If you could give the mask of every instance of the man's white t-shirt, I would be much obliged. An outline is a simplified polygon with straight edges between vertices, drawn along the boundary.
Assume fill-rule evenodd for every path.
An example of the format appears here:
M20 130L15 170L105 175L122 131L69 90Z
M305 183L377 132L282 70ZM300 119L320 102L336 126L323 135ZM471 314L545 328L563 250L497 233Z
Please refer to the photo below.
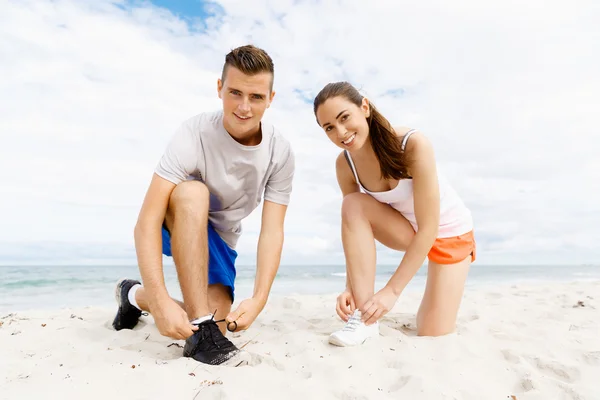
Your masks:
M242 230L241 221L251 213L260 203L264 194L264 200L285 205L289 204L295 167L295 158L289 142L269 123L261 122L262 138L261 143L255 146L244 146L233 139L225 129L223 123L223 111L198 114L184 121L172 138L155 170L157 175L175 184L188 180L200 180L208 187L210 194L209 221L227 244L234 250Z

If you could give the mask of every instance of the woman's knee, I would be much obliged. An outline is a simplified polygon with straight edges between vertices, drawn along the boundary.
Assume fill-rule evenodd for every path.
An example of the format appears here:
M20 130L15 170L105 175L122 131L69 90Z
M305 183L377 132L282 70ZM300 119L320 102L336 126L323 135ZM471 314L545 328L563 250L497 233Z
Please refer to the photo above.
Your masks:
M433 336L431 337L443 336L454 332L456 327L456 318L452 322L447 318L430 314L427 314L420 309L417 315L417 335L420 336Z
M363 193L357 193L351 193L347 195L343 198L342 205L342 220L348 221L365 215L365 204L369 201L369 196Z
M431 323L423 323L417 325L417 336L426 336L435 337L447 335L453 333L455 330L455 325L450 326L441 324Z

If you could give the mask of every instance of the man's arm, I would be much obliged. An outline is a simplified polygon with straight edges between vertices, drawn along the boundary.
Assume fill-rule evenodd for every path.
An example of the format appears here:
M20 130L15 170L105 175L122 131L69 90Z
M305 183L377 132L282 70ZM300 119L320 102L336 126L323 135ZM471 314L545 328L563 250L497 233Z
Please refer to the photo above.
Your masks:
M159 300L168 297L163 275L162 260L162 227L168 207L171 194L178 183L182 182L196 170L199 154L194 150L198 148L199 135L194 129L194 123L189 120L181 124L171 139L156 167L142 206L135 229L134 234L139 267L144 286L150 297Z
M284 239L284 222L287 209L287 206L268 201L264 201L262 215L261 229L257 247L257 270L253 297L259 300L263 307L267 300L271 289L271 287L279 267Z
M295 169L295 156L290 146L287 144L276 150L277 157L274 161L277 167L270 177L265 188L264 200L262 212L261 230L257 246L257 271L253 296L264 306L268 298L270 290L279 266L284 239L284 222L292 191L293 180Z
M261 231L258 242L257 257L257 270L254 291L252 298L242 301L236 310L231 312L226 318L228 323L234 321L236 322L236 330L245 330L251 325L263 309L268 299L272 284L278 269L284 240L284 220L288 206L265 200L263 206Z
M176 185L155 173L147 193L134 232L135 242L139 268L144 286L143 291L138 291L136 297L141 296L138 301L141 306L152 313L158 330L162 335L177 339L185 339L193 334L198 328L189 322L189 318L185 310L169 296L163 277L162 252L162 227L171 194Z
M236 321L239 330L247 329L254 321L266 304L280 261L284 239L284 221L291 195L295 166L295 157L290 147L284 143L285 147L274 152L279 157L275 162L277 168L270 176L265 189L264 200L262 212L261 230L257 247L257 270L253 297L240 303L237 309L229 314L226 318L227 322Z
M160 177L154 173L148 189L134 230L134 235L135 245L139 268L144 286L149 295L149 299L159 299L169 297L164 280L162 260L162 240L161 231L171 193L175 187L174 184Z

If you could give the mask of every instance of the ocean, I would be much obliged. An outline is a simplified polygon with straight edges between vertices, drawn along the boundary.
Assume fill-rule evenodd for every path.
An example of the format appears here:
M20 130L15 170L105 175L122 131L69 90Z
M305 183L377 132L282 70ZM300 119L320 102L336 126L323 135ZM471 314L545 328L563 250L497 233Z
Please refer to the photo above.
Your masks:
M114 286L117 280L122 277L139 278L139 273L136 265L120 266L75 266L56 266L0 266L0 312L7 313L32 309L80 308L88 306L115 307ZM479 286L556 281L600 280L600 266L584 265L554 265L550 266L538 265L517 266L513 265L480 265L476 264L471 267L466 289ZM331 294L340 292L345 286L345 268L341 265L282 265L272 287L271 295ZM236 302L252 295L255 271L255 266L238 266L236 285ZM181 299L181 293L177 284L175 266L165 265L164 270L167 287L171 296ZM396 269L397 265L381 265L377 267L376 289L383 286ZM405 290L424 290L427 267L423 266Z

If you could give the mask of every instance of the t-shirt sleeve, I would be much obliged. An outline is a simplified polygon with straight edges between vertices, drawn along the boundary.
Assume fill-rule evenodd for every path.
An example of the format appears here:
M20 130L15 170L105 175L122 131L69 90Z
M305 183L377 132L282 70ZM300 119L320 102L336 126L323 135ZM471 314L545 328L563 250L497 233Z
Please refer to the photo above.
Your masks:
M286 148L276 154L275 167L267 182L265 189L264 200L280 204L288 205L290 201L293 179L295 171L295 156L289 144Z
M161 177L175 184L179 184L198 171L199 160L200 154L198 150L199 146L199 136L190 121L186 121L180 126L171 139L166 149L158 163L155 169L155 173Z

